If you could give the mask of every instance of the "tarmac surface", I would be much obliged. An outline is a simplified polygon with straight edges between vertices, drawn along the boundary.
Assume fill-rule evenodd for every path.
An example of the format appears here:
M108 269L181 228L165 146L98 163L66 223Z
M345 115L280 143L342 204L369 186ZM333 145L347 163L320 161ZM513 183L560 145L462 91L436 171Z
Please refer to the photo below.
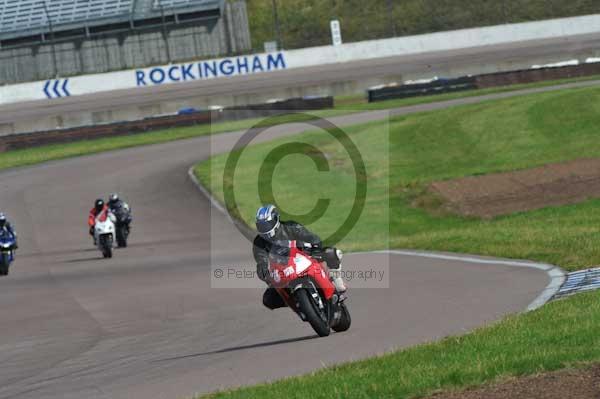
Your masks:
M168 398L172 399L305 373L328 365L354 360L464 332L526 308L550 283L547 273L539 269L446 258L429 258L408 254L358 254L345 257L347 267L389 266L389 288L350 289L348 305L354 321L350 331L318 339L308 324L300 322L290 310L269 311L261 305L262 289L211 289L211 264L253 265L250 244L198 190L186 175L190 166L216 152L227 151L242 134L238 132L150 146L134 148L0 172L0 204L19 230L21 250L9 276L0 280L0 398ZM87 234L86 218L95 198L117 191L132 205L135 218L129 248L116 251L113 260L103 260ZM343 126L386 117L383 111L330 118L333 123ZM271 128L263 139L304 131L305 125L295 124ZM414 112L458 104L453 102L413 107L394 113Z

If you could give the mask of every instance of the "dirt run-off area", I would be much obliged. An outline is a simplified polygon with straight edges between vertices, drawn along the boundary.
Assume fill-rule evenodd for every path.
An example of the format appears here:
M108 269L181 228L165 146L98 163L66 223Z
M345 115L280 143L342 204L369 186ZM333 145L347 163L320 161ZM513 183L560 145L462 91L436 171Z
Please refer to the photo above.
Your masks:
M512 213L533 210L551 206L558 206L579 203L592 198L600 198L600 159L583 159L563 163L551 164L536 168L518 171L462 178L453 180L430 183L428 190L443 199L445 209L453 213L469 216L484 218L491 218Z
M460 392L444 392L433 395L428 399L600 399L600 364L581 370L566 370L533 376L512 379L501 383L489 385L479 388L475 388Z

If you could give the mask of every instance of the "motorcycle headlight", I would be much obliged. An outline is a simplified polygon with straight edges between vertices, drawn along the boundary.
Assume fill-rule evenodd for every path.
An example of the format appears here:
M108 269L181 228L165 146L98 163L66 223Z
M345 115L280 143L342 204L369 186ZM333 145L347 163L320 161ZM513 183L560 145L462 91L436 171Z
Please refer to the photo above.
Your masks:
M337 249L336 250L336 256L339 261L341 261L343 256L343 252L341 250Z

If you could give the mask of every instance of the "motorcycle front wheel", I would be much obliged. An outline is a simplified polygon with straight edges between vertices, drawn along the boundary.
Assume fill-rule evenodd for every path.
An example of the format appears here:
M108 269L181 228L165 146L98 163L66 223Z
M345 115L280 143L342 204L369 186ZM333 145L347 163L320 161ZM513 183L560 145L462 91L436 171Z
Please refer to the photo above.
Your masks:
M320 337L324 337L330 335L330 328L328 318L326 312L325 314L320 310L307 289L300 289L295 292L295 297L299 307L300 312L304 315L306 319L315 331Z
M345 304L346 303L343 303L339 305L341 314L341 316L339 320L332 328L335 332L340 332L347 331L350 327L351 323L351 319L350 314Z
M113 242L111 237L107 237L102 237L101 240L101 247L102 253L104 258L112 258L112 250Z
M112 258L112 248L104 248L103 251L103 257L106 258Z
M7 253L1 253L0 256L0 275L4 276L8 275L9 271L10 261L10 255Z

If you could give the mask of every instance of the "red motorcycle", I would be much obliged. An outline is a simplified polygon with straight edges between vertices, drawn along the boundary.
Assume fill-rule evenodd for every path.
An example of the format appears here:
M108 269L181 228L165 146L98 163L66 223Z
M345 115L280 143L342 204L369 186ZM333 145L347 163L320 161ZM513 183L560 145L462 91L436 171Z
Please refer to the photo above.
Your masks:
M331 328L338 333L349 329L351 324L351 318L345 303L346 295L339 295L329 277L328 271L323 263L325 259L322 254L314 253L309 254L303 249L298 248L295 241L290 241L275 246L271 249L269 262L270 284L278 292L289 308L296 312L303 321L308 322L320 337L329 336Z

